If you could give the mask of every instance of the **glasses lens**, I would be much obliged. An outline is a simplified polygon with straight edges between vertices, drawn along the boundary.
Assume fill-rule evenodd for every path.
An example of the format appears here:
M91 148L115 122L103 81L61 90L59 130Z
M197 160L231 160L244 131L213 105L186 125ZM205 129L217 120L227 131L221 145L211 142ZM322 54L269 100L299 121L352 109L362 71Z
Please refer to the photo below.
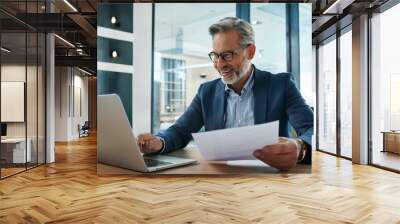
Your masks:
M233 52L225 52L221 54L221 57L226 61L231 61L233 58Z
M212 52L211 52L208 54L210 59L211 59L211 61L215 62L216 61L218 57L216 53Z

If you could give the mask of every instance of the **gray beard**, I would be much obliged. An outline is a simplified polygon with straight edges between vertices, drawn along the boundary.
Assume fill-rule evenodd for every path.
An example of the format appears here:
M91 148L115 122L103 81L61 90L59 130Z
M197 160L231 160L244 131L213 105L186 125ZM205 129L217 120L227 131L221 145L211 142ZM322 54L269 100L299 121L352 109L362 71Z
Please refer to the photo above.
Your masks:
M234 84L240 80L244 77L247 71L249 66L251 66L251 64L248 66L243 66L241 69L240 73L238 75L235 71L234 77L228 80L225 80L223 76L221 80L224 82L222 83L230 85Z
M223 80L224 84L230 84L230 85L235 83L239 81L244 75L244 73L242 72L238 75L235 73L233 77L234 78L232 78L228 80L226 80L223 76L222 78L222 82Z

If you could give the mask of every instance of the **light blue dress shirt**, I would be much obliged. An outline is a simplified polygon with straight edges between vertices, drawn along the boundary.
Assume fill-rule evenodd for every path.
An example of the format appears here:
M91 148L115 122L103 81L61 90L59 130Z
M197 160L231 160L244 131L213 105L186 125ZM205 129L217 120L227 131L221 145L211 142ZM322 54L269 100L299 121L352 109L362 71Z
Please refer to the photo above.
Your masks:
M251 74L249 78L241 91L240 95L238 94L225 83L225 91L227 95L227 102L225 115L225 128L230 128L247 126L254 125L254 97L253 93L254 75L254 67L252 68ZM165 141L162 137L158 137L162 142L163 146L160 152L161 154L165 149Z
M253 93L254 75L254 67L253 67L249 78L240 93L238 94L225 83L225 89L227 96L227 102L225 114L225 128L230 128L247 126L254 125L254 97Z

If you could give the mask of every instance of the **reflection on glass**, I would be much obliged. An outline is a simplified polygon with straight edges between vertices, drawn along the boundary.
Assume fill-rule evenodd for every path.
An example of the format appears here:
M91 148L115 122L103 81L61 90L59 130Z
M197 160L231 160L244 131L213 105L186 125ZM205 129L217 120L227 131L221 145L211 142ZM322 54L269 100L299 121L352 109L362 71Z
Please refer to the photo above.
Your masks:
M27 141L28 145L27 149L31 152L28 155L27 166L28 168L33 167L37 165L38 142L37 141L37 102L37 93L38 69L37 65L38 61L38 51L37 47L38 43L38 37L36 32L27 32L27 45L28 52L27 71L27 78L26 85L27 97L26 101L27 105L26 109L27 113Z
M341 131L341 155L351 158L352 156L352 34L351 30L340 37L340 66L341 70L340 87L340 103L341 101L340 109Z
M212 42L208 31L208 27L220 19L229 16L235 16L236 3L222 3L214 4L211 9L208 4L188 4L172 3L170 4L156 4L155 7L154 73L153 88L153 131L166 128L176 121L190 103L197 92L199 86L202 83L219 77L208 57L208 53L212 50Z
M45 56L45 35L22 24L10 26L4 23L1 30L1 47L8 50L1 50L1 105L2 139L0 147L0 156L1 178L5 177L35 166L39 163L45 163L45 78L44 74ZM44 13L46 9L44 0L31 2L20 2L11 1L5 2L1 1L0 5L15 10L19 13ZM0 13L0 17L13 21L13 19L4 14Z
M1 51L1 115L1 122L7 126L7 132L1 141L1 172L2 178L25 170L25 162L30 159L30 150L29 152L30 141L26 141L26 122L24 114L25 110L26 72L26 33L2 33L1 38L1 44L3 48L6 47L9 51ZM28 151L26 150L28 146Z
M287 72L286 47L286 4L255 3L251 3L250 8L251 22L253 26L255 34L255 40L257 48L257 52L253 61L258 69L265 70L274 73ZM306 45L309 49L311 41Z
M371 83L372 87L371 113L372 119L372 142L373 146L372 163L398 170L400 170L400 155L392 152L381 152L385 149L383 143L383 136L382 132L395 131L400 130L400 105L399 101L400 91L400 64L398 60L398 52L400 52L400 42L399 44L400 33L393 27L397 27L400 20L400 5L397 5L380 14L376 14L372 19L372 53L372 78ZM396 143L396 148L400 148L400 143Z
M319 140L318 138L319 145L319 149L332 153L336 153L336 40L333 40L321 46L320 45L318 54L319 58L318 62L319 68L318 75L319 73L319 104L318 102L319 110Z

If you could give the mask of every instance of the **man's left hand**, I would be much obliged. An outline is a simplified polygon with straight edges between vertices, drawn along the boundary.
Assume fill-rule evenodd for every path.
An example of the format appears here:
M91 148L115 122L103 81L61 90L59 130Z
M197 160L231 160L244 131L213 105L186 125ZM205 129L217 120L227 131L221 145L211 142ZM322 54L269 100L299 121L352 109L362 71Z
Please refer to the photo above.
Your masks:
M253 154L256 158L271 166L283 171L285 170L289 170L296 165L301 147L295 140L290 138L280 137L278 143L274 144L268 145L260 149L255 150Z

